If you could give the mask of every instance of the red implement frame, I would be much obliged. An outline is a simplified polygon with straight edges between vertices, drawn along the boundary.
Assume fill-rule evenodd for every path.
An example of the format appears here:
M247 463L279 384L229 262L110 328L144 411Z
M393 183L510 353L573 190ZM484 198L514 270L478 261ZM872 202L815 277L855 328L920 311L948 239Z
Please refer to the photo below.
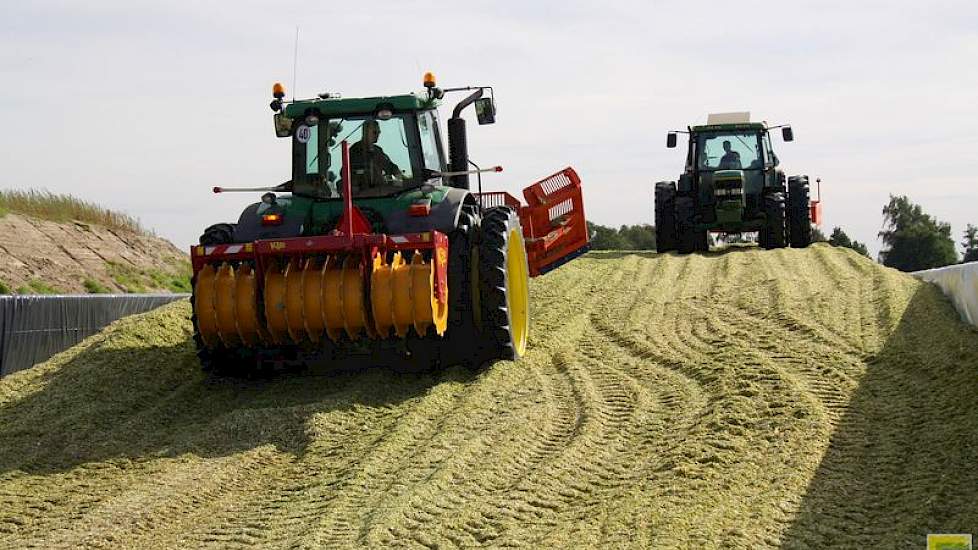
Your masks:
M523 206L517 198L505 192L489 192L479 195L482 207L509 206L517 211L522 225L531 277L541 275L589 251L589 237L584 212L580 177L569 167L526 188L523 193L528 205Z
M820 227L822 224L822 202L820 188L821 179L817 179L817 199L810 201L810 217L813 224Z

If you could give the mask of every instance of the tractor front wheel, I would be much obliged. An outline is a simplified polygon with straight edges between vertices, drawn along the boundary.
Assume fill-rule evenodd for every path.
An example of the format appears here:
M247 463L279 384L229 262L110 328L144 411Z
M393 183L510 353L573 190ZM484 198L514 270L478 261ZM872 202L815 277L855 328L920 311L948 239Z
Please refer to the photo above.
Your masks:
M786 214L785 195L782 191L777 191L764 195L763 200L763 208L765 216L765 222L764 227L760 230L759 241L761 246L766 249L772 249L783 248L787 245L786 230Z
M676 186L674 182L659 182L655 184L654 198L656 250L661 253L676 250L677 246L676 215Z
M793 176L788 178L788 205L787 209L788 223L788 232L791 246L797 248L804 248L811 244L812 236L809 181L807 176Z
M686 254L696 252L705 252L709 250L709 243L708 232L705 230L697 230L695 226L695 203L693 197L678 197L676 202L677 249L679 253Z
M525 244L519 219L513 209L503 206L485 210L481 223L481 239L478 249L478 293L477 300L480 312L481 337L484 341L486 360L500 359L516 360L526 353L529 327L528 265Z

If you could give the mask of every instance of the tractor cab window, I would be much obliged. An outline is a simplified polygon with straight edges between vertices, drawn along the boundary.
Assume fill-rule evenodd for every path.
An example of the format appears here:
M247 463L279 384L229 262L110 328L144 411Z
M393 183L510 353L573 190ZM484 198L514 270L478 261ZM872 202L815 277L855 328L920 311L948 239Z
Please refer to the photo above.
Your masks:
M411 152L405 118L396 116L386 120L371 118L354 118L330 120L329 166L333 168L331 184L338 196L342 191L342 141L347 141L349 146L351 181L354 198L391 195L413 185L414 175L411 158Z
M763 135L763 139L764 153L766 161L766 166L778 166L779 161L771 145L770 136L766 131Z
M436 119L432 111L419 113L418 118L418 122L421 146L423 155L424 167L431 170L440 172L444 170L442 164L442 159Z
M740 170L763 169L763 157L760 137L757 133L729 132L730 133L700 134L697 138L698 164L700 170Z
M424 164L422 147L418 138L417 120L413 113L395 115L385 120L367 116L322 120L315 125L298 124L293 133L293 177L294 193L319 198L340 198L343 190L343 174L342 141L349 144L351 183L354 198L388 196L422 184L417 175Z

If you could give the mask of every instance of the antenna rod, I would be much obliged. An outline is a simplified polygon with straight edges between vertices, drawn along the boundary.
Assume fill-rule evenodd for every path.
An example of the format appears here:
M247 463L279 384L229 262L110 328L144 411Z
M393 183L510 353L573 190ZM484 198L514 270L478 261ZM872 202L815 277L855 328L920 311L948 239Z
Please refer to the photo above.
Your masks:
M293 101L295 101L297 96L296 94L297 62L297 58L299 39L299 27L297 24L296 28L296 32L294 50L293 80L292 86L293 96Z

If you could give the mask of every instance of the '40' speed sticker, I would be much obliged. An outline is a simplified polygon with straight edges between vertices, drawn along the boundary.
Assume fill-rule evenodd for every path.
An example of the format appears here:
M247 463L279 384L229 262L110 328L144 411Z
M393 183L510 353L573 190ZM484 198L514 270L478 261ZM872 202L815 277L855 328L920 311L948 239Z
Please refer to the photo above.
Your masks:
M312 132L310 127L305 125L301 125L295 130L295 135L298 142L304 144L310 140Z

